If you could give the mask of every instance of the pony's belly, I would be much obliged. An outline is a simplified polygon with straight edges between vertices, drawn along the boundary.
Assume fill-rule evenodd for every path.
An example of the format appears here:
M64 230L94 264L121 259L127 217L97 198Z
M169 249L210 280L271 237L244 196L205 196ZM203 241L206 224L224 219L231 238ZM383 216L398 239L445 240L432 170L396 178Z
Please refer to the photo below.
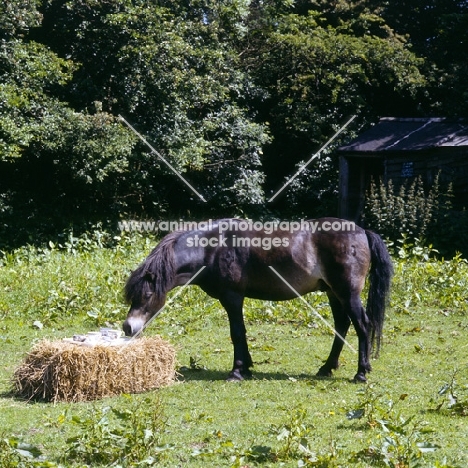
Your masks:
M295 281L278 277L278 281L270 281L268 287L246 287L245 296L254 299L280 301L290 300L314 291L326 291L328 287L323 280L308 278L308 281Z

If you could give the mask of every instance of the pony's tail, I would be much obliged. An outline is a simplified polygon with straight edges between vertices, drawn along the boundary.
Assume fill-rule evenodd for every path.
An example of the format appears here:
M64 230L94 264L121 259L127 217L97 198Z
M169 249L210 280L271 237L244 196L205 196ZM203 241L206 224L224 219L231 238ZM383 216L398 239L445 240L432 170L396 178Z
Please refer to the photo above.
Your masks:
M385 310L389 300L390 287L393 274L393 264L386 246L381 237L374 232L366 230L366 234L368 239L371 255L371 266L369 275L370 279L366 313L370 321L371 330L371 341L375 357L378 357L381 341L383 327L385 316Z

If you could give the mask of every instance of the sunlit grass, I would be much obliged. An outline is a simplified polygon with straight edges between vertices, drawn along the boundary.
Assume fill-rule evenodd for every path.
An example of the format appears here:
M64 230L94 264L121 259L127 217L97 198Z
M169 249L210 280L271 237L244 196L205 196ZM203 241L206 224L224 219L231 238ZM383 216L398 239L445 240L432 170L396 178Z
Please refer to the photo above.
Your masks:
M421 466L444 466L442 460L446 457L446 466L468 466L468 456L465 447L468 434L468 421L448 398L454 395L437 393L456 376L455 392L459 403L468 402L468 344L466 319L468 267L461 259L444 262L421 262L417 258L397 262L394 290L385 328L381 357L374 362L367 387L351 383L357 364L357 356L348 347L343 350L342 365L331 379L317 379L315 374L330 350L332 335L301 301L276 302L246 300L245 307L249 344L254 362L254 379L237 384L224 381L232 365L232 347L229 337L227 316L219 303L195 287L186 289L147 330L149 334L160 334L177 346L180 376L179 383L156 392L165 418L153 457L158 466L277 466L280 462L295 468L301 460L312 465L312 451L324 466L383 466L382 428L365 417L349 420L346 414L362 405L365 387L375 396L379 407L373 416L377 421L388 402L398 403L392 422L398 426L398 417L411 418L435 432L421 432L416 442L437 444L437 450L424 454ZM0 269L0 350L3 356L0 371L0 424L2 436L14 436L41 449L48 461L65 466L82 466L84 462L62 458L71 444L67 440L81 430L72 420L73 416L88 417L106 407L131 408L139 401L150 413L154 408L145 395L107 399L91 403L69 404L29 403L16 399L10 392L10 381L13 370L36 341L46 337L54 339L97 328L107 322L120 325L127 311L121 293L126 276L149 252L150 242L141 239L112 249L94 249L72 253L55 250L12 254ZM325 294L306 296L312 309L330 320ZM403 430L399 445L409 444L410 453L419 453ZM355 334L351 333L348 341L357 347ZM371 462L362 455L376 452ZM292 430L290 439L283 437L288 428ZM307 446L298 449L301 439Z

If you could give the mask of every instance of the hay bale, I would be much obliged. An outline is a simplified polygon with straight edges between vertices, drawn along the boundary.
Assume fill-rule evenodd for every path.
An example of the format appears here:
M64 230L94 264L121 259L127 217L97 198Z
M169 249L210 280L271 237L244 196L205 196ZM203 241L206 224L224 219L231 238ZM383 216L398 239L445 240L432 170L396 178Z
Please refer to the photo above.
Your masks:
M102 344L91 346L84 346L65 340L52 342L44 340L35 345L14 373L13 382L18 395L27 399L43 399L54 402L63 401L70 402L87 401L127 393L138 393L169 385L175 380L175 350L173 345L156 336L132 340L119 346Z

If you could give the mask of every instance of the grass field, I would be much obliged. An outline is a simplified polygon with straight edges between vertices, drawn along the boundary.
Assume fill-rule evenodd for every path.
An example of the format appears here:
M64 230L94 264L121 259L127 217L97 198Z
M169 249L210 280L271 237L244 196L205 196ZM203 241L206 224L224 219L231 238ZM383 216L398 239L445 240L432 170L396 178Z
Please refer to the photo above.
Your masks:
M218 467L277 466L362 467L373 466L408 467L468 467L468 336L468 263L459 257L446 261L429 260L426 249L403 247L395 258L396 268L392 299L385 326L383 348L366 385L351 384L358 360L351 349L344 349L341 367L331 379L315 378L316 372L328 354L332 340L330 332L299 300L281 303L247 300L245 308L250 350L255 363L253 380L230 384L224 381L232 363L232 346L229 339L227 317L220 304L193 286L184 291L147 330L147 334L159 334L177 346L180 377L173 386L149 393L78 404L23 402L11 393L11 374L37 339L56 339L110 324L120 326L126 312L121 293L126 276L147 254L155 241L143 238L122 239L107 249L93 236L42 249L26 248L4 255L0 268L0 429L0 467L61 466L169 466ZM305 297L314 310L330 321L326 296L319 293ZM348 339L356 347L356 338L353 332Z

